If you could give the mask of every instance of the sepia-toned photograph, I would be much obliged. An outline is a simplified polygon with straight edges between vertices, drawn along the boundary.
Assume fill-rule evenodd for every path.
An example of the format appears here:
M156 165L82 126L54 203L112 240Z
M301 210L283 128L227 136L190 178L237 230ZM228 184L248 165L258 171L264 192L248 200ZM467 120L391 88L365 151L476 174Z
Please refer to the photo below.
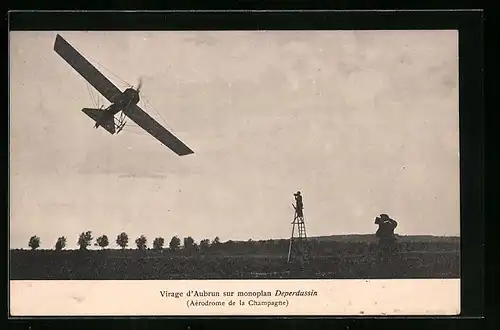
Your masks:
M27 281L101 281L132 281L215 280L256 280L266 286L269 280L338 280L460 280L460 212L458 31L448 30L345 31L16 31L9 34L10 103L10 240L9 272L11 283ZM301 291L297 296L315 296L313 289ZM175 297L173 285L161 295Z

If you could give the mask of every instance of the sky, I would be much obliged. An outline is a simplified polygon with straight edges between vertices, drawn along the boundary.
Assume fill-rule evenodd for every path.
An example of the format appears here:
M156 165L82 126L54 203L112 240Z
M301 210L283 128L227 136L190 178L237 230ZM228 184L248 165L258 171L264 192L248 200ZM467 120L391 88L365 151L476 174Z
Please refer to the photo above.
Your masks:
M140 106L171 131L196 153L181 158L132 123L116 136L93 128L93 121L81 112L82 108L108 103L91 90L84 79L52 50L57 31L31 32L10 32L10 248L27 248L30 236L41 237L41 248L53 248L58 237L67 236L69 248L75 248L80 232L91 230L95 238L105 233L113 243L117 235L125 230L132 241L144 234L150 243L160 235L168 242L172 236L229 240L289 238L291 233L293 193L300 189L303 195L307 236L374 233L374 217L386 212L399 223L396 234L459 236L458 31L256 31L100 32L66 31L58 32L122 90L143 80Z

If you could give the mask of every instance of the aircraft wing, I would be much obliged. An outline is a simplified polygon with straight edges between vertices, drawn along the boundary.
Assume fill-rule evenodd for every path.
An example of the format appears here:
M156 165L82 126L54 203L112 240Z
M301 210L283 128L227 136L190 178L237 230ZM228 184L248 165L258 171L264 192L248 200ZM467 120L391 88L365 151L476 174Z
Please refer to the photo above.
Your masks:
M121 91L100 72L63 38L58 34L55 40L54 47L55 52L57 53L100 93L110 102L114 103L113 99L121 94Z
M156 121L138 106L134 105L125 110L125 115L133 121L138 125L149 133L158 140L177 154L177 155L182 156L194 153L194 152L176 137Z

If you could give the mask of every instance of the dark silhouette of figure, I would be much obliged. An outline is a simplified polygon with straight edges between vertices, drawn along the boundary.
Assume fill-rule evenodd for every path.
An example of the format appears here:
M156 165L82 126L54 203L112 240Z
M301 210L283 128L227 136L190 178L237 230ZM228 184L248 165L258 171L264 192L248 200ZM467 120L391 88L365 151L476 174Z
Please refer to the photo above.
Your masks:
M375 222L379 227L375 236L379 238L379 252L378 256L380 262L387 263L390 257L395 250L396 242L394 231L397 226L397 222L389 217L387 214L381 214L380 216L375 218Z
M296 206L295 206L298 217L303 217L303 205L302 196L300 191L297 191L294 195L296 203Z

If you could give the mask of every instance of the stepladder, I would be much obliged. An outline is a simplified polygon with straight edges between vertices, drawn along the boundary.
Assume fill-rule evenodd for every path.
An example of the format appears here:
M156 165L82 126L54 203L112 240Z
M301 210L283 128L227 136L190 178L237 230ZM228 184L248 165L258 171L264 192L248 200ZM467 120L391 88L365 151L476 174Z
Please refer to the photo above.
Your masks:
M289 263L295 260L297 260L302 263L307 263L309 260L309 255L306 229L305 224L303 210L298 210L296 206L292 204L295 210L294 217L292 224L292 231L290 240L289 247L287 262Z

